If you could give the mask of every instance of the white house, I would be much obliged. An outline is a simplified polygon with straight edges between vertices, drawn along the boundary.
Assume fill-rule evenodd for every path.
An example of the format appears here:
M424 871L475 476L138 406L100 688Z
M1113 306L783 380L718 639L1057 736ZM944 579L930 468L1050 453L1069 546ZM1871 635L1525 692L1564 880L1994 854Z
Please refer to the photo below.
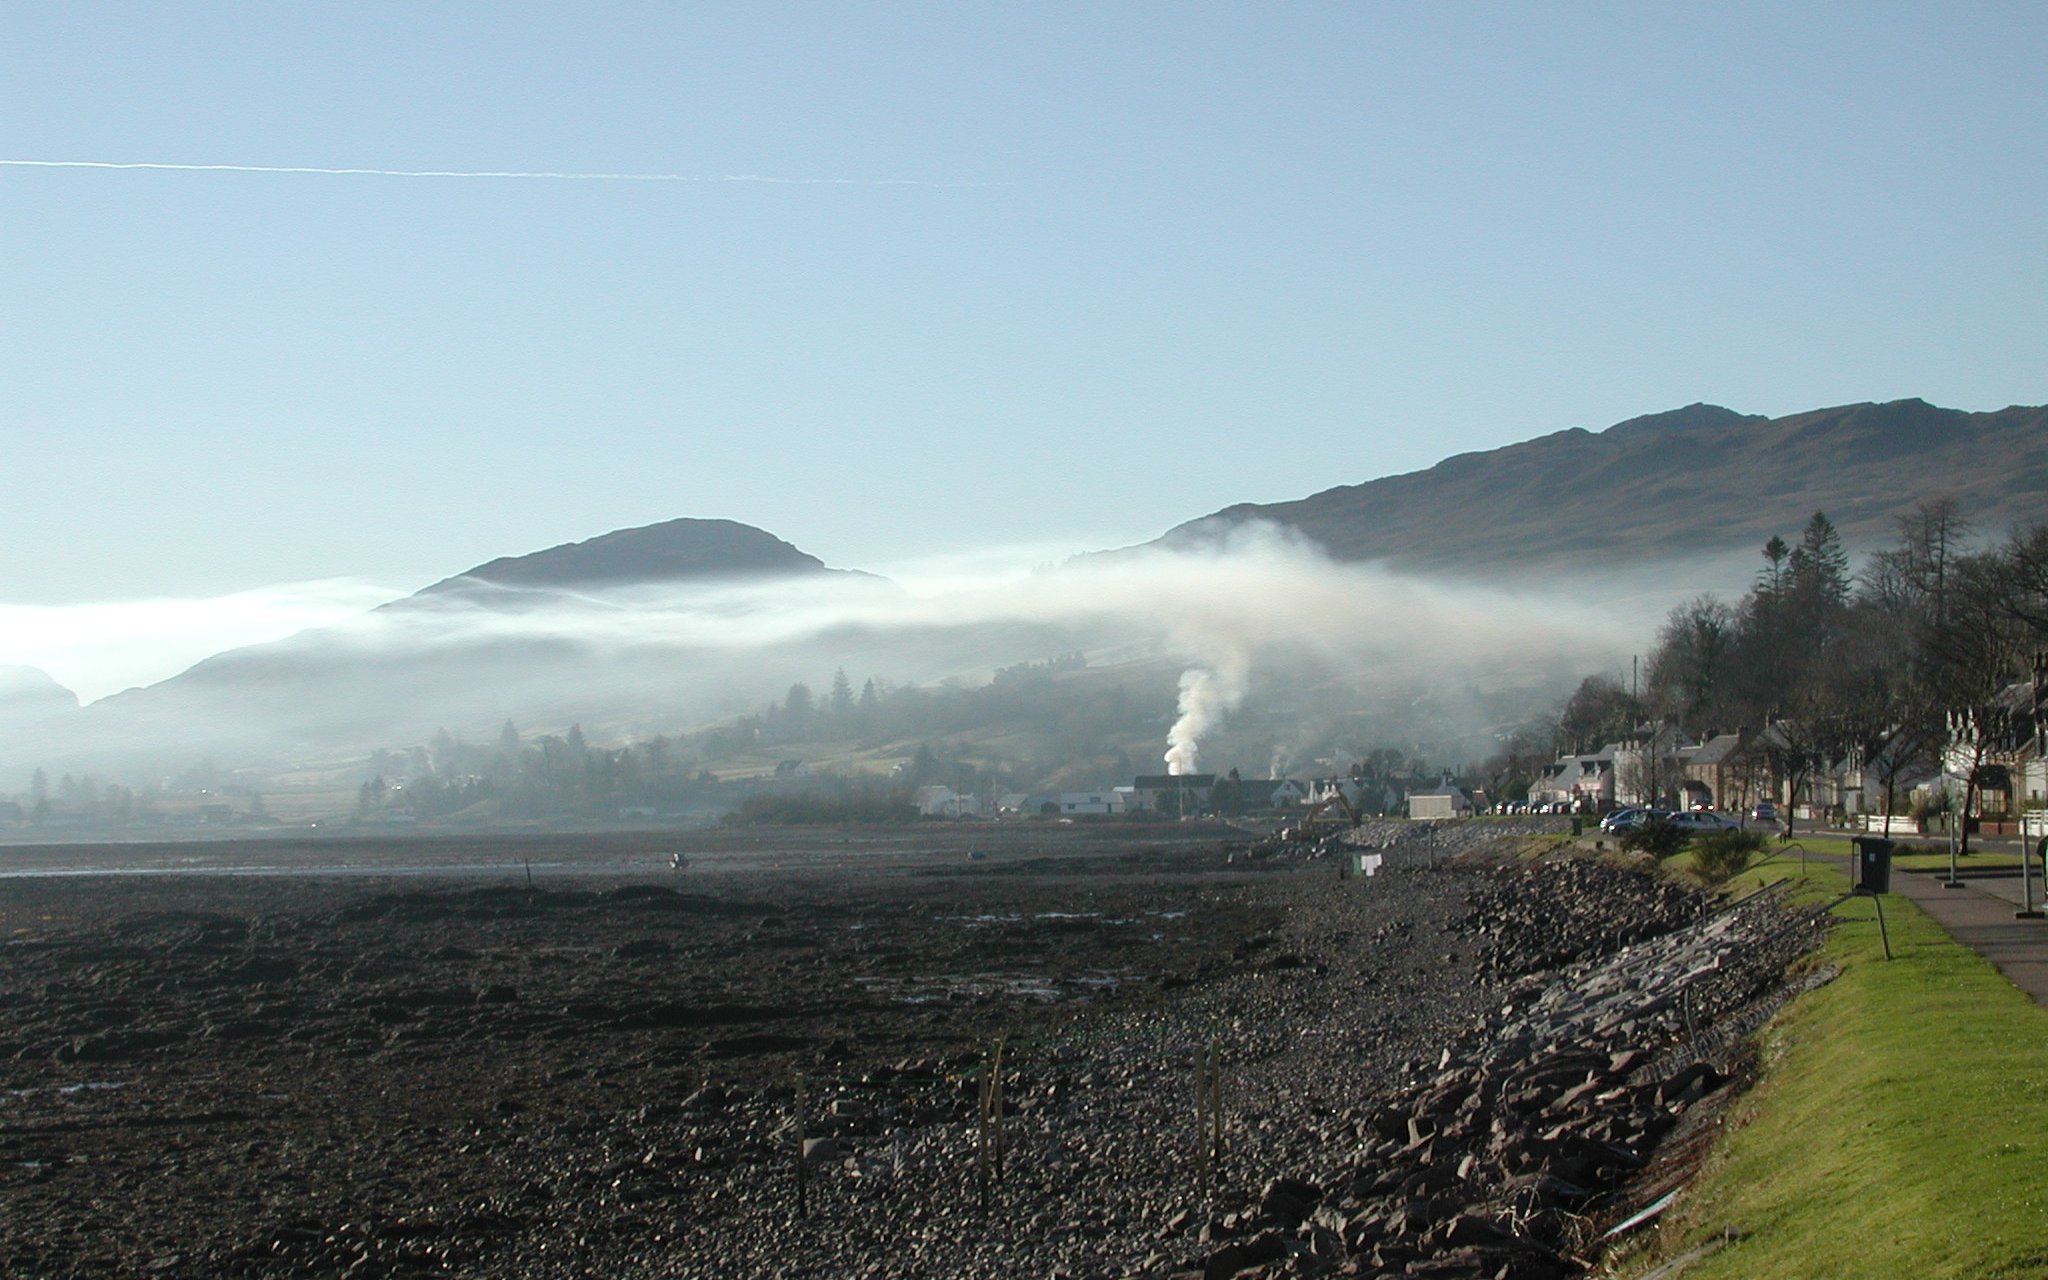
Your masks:
M1616 803L1616 745L1609 745L1598 752L1563 756L1545 770L1529 790L1530 803L1564 803L1576 809L1604 811Z
M1612 744L1603 749L1613 764L1613 802L1622 806L1662 804L1677 795L1685 781L1681 753L1696 746L1687 736L1673 726L1659 725L1646 736Z
M1448 781L1438 787L1411 792L1408 798L1408 816L1412 819L1462 817L1473 814L1473 807L1470 797L1461 789Z
M1345 801L1357 807L1363 793L1363 783L1353 778L1339 776L1313 779L1308 785L1304 798L1307 804L1321 804L1341 795Z
M913 799L921 816L944 818L958 818L972 815L976 810L976 798L972 795L962 795L945 786L939 785L929 785L916 789Z

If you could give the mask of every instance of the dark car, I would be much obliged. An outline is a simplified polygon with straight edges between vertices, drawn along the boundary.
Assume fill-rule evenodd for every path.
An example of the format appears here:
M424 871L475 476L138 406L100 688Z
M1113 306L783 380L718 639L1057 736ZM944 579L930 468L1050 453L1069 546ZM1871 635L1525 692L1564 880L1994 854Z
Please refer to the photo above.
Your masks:
M1616 810L1605 817L1599 826L1603 831L1618 833L1633 829L1653 819L1669 820L1672 815L1666 810L1643 807L1634 807Z

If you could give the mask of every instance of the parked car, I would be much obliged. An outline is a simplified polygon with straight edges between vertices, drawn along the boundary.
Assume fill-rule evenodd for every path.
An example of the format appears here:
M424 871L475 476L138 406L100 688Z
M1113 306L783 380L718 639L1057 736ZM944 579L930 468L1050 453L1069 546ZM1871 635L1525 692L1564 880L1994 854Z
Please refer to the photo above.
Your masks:
M1695 834L1715 831L1739 829L1741 824L1735 819L1714 811L1691 811L1672 815L1669 820L1678 830Z
M1643 807L1633 807L1614 811L1601 820L1600 829L1612 833L1626 832L1653 819L1669 820L1672 815L1666 810Z
M1642 810L1635 808L1625 808L1612 811L1603 817L1597 825L1602 832L1615 832L1626 830L1636 822Z

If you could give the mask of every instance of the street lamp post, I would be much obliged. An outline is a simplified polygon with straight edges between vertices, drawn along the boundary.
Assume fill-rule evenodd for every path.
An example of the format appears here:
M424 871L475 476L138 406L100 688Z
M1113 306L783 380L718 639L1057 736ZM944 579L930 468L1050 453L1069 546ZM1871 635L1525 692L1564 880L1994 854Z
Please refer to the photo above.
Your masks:
M1958 855L1960 836L1960 820L1956 813L1952 789L1944 771L1943 781L1944 793L1949 798L1948 814L1949 874L1943 886L1950 889L1962 888L1958 873Z

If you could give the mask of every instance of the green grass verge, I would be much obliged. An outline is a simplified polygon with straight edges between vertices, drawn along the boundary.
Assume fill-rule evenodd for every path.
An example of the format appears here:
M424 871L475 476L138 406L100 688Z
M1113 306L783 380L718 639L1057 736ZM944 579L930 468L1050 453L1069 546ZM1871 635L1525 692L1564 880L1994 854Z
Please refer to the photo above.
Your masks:
M1958 871L1986 870L2016 871L2021 863L2017 852L1973 852L1957 859ZM1946 851L1934 853L1917 853L1895 854L1892 862L1896 869L1924 872L1929 871L1946 872L1949 866L1949 856Z
M1836 910L1844 921L1815 959L1841 969L1835 981L1793 1001L1760 1037L1761 1079L1730 1111L1722 1143L1648 1249L1622 1265L1620 1275L1642 1275L1652 1264L1732 1231L1736 1239L1683 1273L1687 1280L1791 1280L1917 1277L2036 1278L2048 1274L2048 1013L1902 897L1885 900L1895 960L1884 962L1871 904L1855 900ZM1827 899L1846 891L1846 877L1834 866L1809 861L1805 899ZM1783 854L1738 875L1736 886L1788 873ZM1807 841L1810 851L1847 852L1847 841Z

